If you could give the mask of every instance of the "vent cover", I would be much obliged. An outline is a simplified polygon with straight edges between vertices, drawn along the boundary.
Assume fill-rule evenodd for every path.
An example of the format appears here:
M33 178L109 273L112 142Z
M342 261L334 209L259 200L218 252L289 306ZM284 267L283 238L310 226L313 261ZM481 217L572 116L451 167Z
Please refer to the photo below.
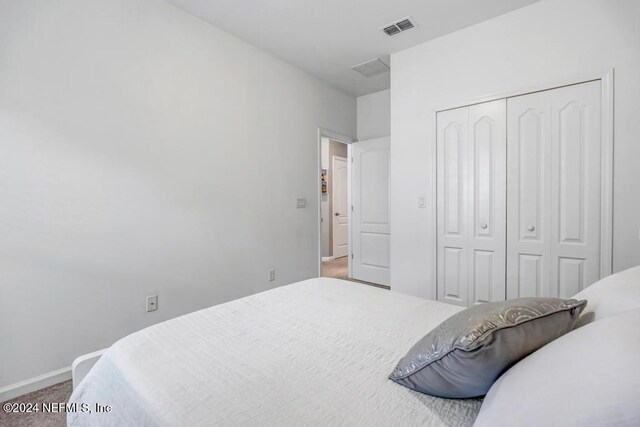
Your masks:
M380 29L389 36L393 36L413 28L416 27L415 21L411 17L407 17L391 24L385 26Z
M359 73L368 78L377 75L382 74L390 70L389 66L378 58L362 63L352 67L353 70Z
M396 34L398 34L402 31L399 27L394 24L383 28L383 30L387 35L392 36Z

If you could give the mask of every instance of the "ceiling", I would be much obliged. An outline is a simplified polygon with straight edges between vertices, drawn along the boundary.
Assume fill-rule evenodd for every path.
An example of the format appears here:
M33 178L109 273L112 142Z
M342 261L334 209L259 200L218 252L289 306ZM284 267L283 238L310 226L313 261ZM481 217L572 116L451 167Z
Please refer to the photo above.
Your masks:
M540 0L295 0L166 0L178 7L352 95L359 96L389 88L389 73L367 78L350 69L353 66L378 57L389 64L389 55L415 45L441 36L533 3ZM383 33L379 28L411 15L418 27L391 37Z

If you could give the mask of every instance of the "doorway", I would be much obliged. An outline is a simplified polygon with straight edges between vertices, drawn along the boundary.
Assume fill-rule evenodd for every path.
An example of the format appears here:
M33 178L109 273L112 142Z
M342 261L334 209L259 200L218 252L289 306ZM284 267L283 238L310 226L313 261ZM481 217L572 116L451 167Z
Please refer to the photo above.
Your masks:
M321 276L343 279L348 279L349 275L350 233L350 205L349 201L350 175L348 159L349 155L348 144L329 137L321 137L321 254L322 258L321 271Z

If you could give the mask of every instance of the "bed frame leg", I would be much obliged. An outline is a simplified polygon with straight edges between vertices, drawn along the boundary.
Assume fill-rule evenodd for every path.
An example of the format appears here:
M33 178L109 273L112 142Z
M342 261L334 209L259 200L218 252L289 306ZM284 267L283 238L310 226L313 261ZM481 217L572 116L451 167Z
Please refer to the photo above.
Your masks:
M72 368L72 380L73 388L75 391L76 388L107 349L103 349L98 351L80 356L73 361Z

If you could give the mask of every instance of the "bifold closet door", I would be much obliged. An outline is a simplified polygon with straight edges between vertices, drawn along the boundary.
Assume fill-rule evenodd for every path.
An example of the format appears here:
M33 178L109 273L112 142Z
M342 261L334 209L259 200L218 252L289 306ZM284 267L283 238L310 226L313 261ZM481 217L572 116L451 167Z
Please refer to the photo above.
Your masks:
M506 229L506 100L499 100L442 112L437 114L437 177L438 299L451 303L465 306L476 303L504 300L506 295L505 285Z
M506 300L506 99L469 107L469 257L470 304Z
M439 300L464 306L468 304L468 199L468 107L437 113L437 294Z
M600 81L595 81L508 99L508 163L507 216L508 220L507 243L507 297L546 296L570 297L600 278L601 152L602 141L601 92Z

